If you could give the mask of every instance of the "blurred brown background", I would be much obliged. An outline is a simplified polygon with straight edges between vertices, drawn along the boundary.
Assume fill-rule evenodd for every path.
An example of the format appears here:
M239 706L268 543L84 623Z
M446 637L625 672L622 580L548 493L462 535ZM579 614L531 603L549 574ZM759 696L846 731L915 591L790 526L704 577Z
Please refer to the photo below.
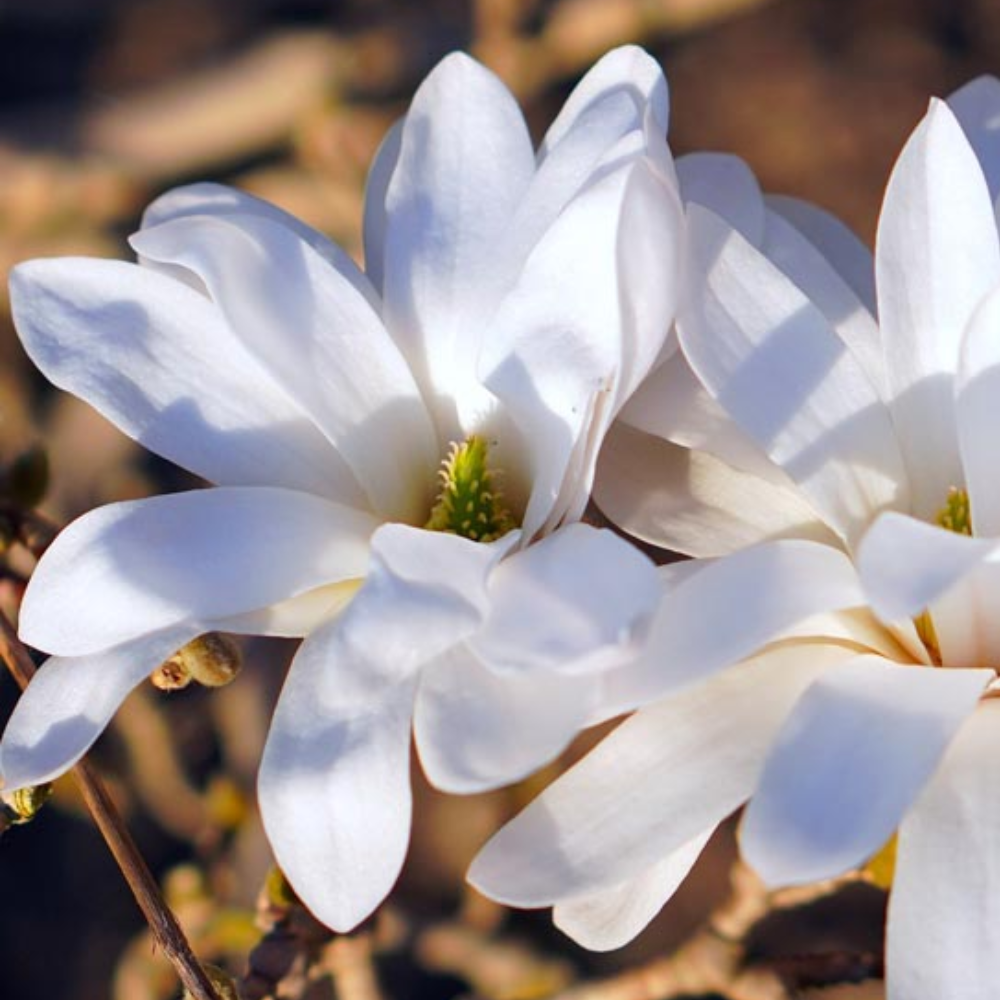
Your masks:
M870 243L887 170L931 95L942 95L981 72L1000 71L1000 5L982 0L437 0L297 0L6 0L0 3L0 271L30 256L66 254L120 255L144 203L166 187L196 178L231 182L283 205L358 253L362 189L367 165L383 133L430 67L451 48L467 48L500 73L522 100L537 136L577 78L603 51L626 40L642 43L660 58L671 83L673 151L719 149L744 155L768 189L805 196L839 213ZM268 714L289 650L278 643L249 645L247 669L238 683L216 694L142 692L131 700L97 751L136 835L201 948L236 971L257 939L253 903L270 861L253 810L253 777ZM653 928L625 953L590 957L554 933L545 914L514 916L496 937L503 915L462 892L461 872L477 846L532 790L519 789L466 801L420 792L415 842L378 966L387 996L439 999L471 994L509 1000L543 997L578 976L612 971L679 940L724 890L730 845L726 837ZM132 900L67 783L59 783L55 804L30 826L0 838L0 999L5 1000L138 1000L172 996L173 985L144 935ZM44 440L54 465L48 512L62 521L99 503L185 484L179 474L133 448L77 402L49 394L20 352L0 292L0 460L8 460L33 441ZM823 947L877 948L883 897L862 889L836 907L802 913L795 928L761 933L761 953ZM827 990L825 998L879 996L871 985ZM14 684L0 676L0 722L14 701ZM831 929L846 905L851 916L848 939Z

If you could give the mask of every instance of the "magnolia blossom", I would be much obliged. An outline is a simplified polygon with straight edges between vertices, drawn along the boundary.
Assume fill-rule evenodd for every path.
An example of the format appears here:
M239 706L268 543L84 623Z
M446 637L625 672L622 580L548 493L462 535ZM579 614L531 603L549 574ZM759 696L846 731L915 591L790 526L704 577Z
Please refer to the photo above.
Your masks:
M153 202L132 241L138 264L89 259L39 260L17 267L11 284L15 322L28 353L53 383L85 399L141 444L212 482L215 487L102 507L68 526L38 565L22 606L20 635L51 655L20 702L3 737L0 766L8 788L41 782L65 770L87 750L128 692L173 651L207 630L304 637L277 704L260 771L260 807L277 858L299 895L326 924L346 930L373 911L399 874L409 834L411 730L428 779L444 790L471 792L519 779L558 753L581 727L627 701L619 668L642 636L658 600L659 582L651 562L613 534L580 524L604 431L659 355L677 295L676 245L682 218L666 136L668 91L657 65L638 49L622 48L606 56L576 88L535 154L515 99L490 72L462 54L447 57L420 87L405 118L386 138L369 179L364 224L367 273L318 233L263 202L214 184L180 188Z
M694 270L705 280L677 322L681 348L631 403L607 448L600 497L636 533L707 557L676 567L647 652L650 695L684 683L692 686L635 714L490 842L472 867L472 881L497 899L528 906L554 905L557 924L591 948L616 947L641 930L683 879L717 824L749 798L740 831L742 853L771 886L805 883L865 868L874 859L892 875L886 945L890 1000L993 997L1000 972L995 936L1000 913L1000 798L994 774L1000 751L1000 702L994 698L1000 666L1000 476L995 437L1000 421L1000 246L994 208L1000 186L1000 81L982 78L929 110L893 168L879 225L874 266L878 325L863 251L829 216L795 202L762 202L752 191L688 209ZM664 393L669 383L688 393L686 408Z

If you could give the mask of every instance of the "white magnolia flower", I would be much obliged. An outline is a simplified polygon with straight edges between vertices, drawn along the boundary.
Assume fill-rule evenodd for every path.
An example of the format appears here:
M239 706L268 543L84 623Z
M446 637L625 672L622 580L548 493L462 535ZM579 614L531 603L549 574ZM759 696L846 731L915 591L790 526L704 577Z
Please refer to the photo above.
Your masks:
M740 833L742 853L771 886L805 883L856 870L896 849L887 932L888 996L893 1000L985 999L995 995L1000 966L995 936L1000 913L1000 794L994 776L1000 749L1000 702L994 698L1000 666L1000 476L996 440L1000 411L1000 246L994 207L1000 187L1000 81L982 78L931 109L907 143L890 179L879 227L875 263L879 325L868 309L859 247L823 216L794 205L760 206L765 228L757 243L703 207L688 210L694 258L706 284L678 324L684 354L708 392L692 389L687 412L643 389L629 410L645 422L619 433L607 465L655 480L639 466L661 460L658 493L636 499L625 523L698 553L732 553L680 565L653 630L649 691L712 677L635 714L490 842L471 869L473 882L496 898L528 907L556 904L556 922L593 948L616 947L641 930L684 877L717 824L749 798ZM680 529L671 529L665 515L670 504L689 515Z
M558 753L582 726L614 709L602 676L628 657L654 610L660 586L650 562L614 535L577 523L588 497L597 450L611 420L657 356L672 318L680 212L666 140L667 90L658 66L638 49L624 47L603 58L573 93L535 155L515 99L491 73L461 54L446 58L421 86L404 121L390 133L371 172L365 213L366 275L326 239L269 205L229 189L200 184L170 192L152 205L132 242L139 264L88 259L36 260L16 269L11 289L17 327L30 356L53 382L85 399L140 443L212 482L216 487L103 507L68 526L40 562L23 603L22 639L51 654L18 706L3 737L0 765L8 787L41 782L66 769L89 747L127 693L175 649L208 630L306 637L292 665L273 719L260 773L260 808L279 862L303 900L330 926L346 930L370 913L391 887L404 858L410 822L409 757L411 730L426 774L441 789L468 793L519 779Z

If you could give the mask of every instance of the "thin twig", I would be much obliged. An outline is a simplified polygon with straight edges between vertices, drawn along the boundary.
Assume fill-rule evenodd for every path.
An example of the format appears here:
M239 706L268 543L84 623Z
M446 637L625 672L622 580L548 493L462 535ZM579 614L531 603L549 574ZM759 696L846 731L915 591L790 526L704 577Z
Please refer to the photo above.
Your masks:
M83 759L73 769L73 775L91 814L134 895L156 941L174 967L191 1000L219 1000L218 995L204 969L199 962L176 918L165 902L154 878L128 831L103 782L91 764ZM24 690L36 670L27 650L18 638L8 617L0 610L0 656L19 685Z

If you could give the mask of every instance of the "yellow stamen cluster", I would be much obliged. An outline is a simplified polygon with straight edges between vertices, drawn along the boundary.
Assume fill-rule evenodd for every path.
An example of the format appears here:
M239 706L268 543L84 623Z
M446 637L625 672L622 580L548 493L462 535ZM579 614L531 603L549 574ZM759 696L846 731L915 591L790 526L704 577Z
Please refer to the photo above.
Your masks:
M952 487L949 492L945 505L938 511L935 520L939 526L951 532L972 536L972 526L968 491L962 488Z
M888 891L892 886L896 862L898 834L894 834L868 862L863 869L863 874L874 884L880 888Z
M516 526L512 517L500 501L501 497L494 484L494 473L487 467L488 447L485 438L473 434L463 444L453 443L440 471L441 489L426 525L427 529L455 534L474 541L489 542L500 537Z

